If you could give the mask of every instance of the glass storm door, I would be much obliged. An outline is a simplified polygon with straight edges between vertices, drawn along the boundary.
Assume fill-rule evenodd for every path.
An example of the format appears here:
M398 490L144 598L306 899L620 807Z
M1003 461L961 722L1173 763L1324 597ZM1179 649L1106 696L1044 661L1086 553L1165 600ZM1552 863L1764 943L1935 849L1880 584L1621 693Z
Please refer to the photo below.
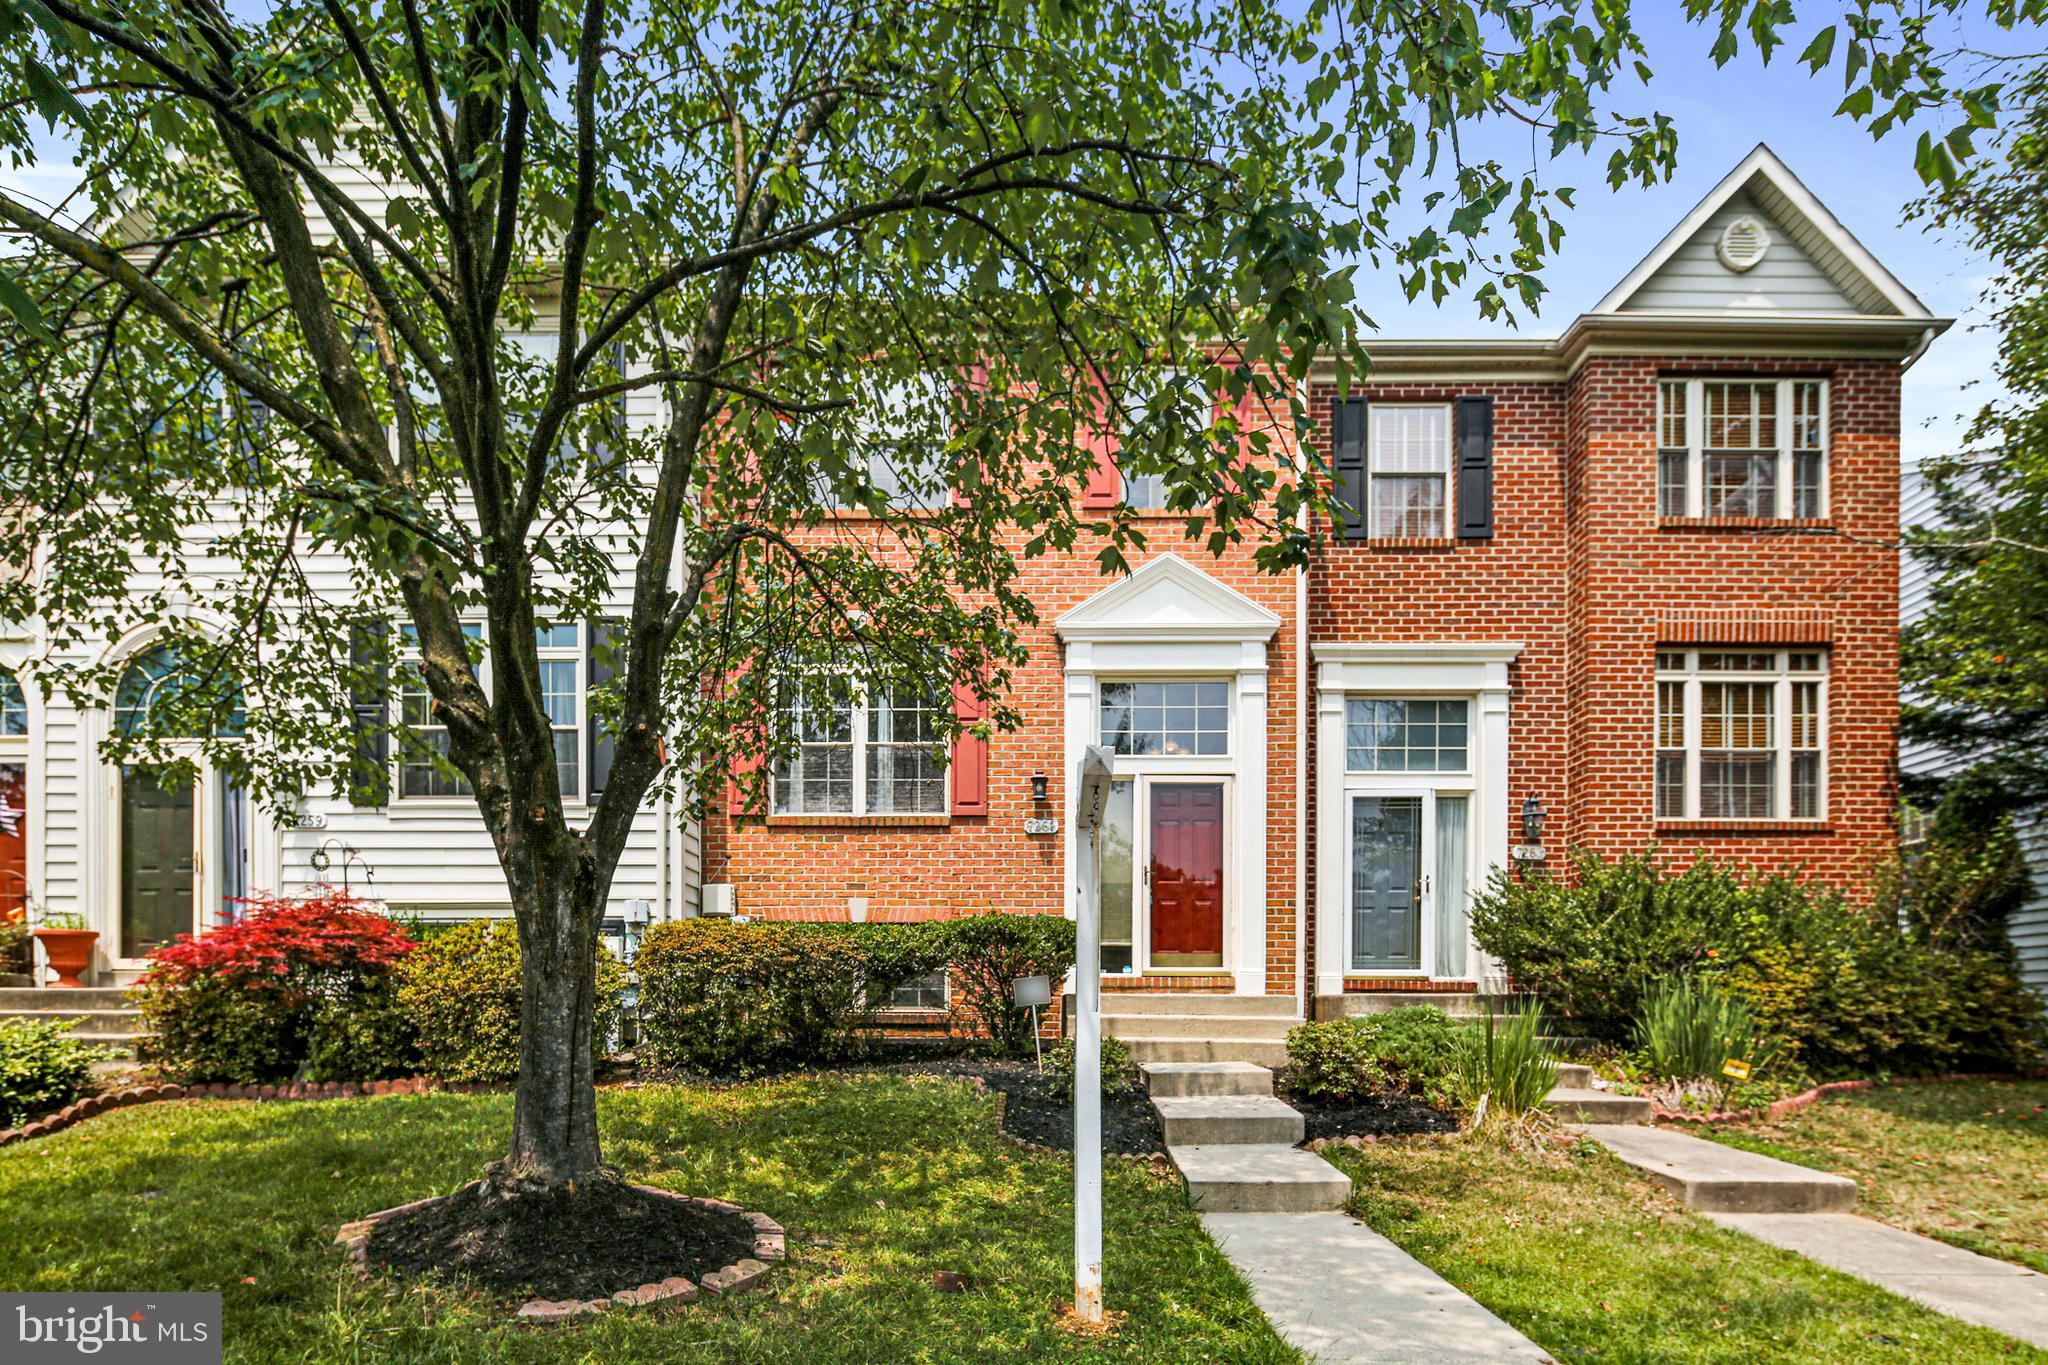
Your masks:
M1418 796L1359 796L1352 797L1350 842L1351 971L1361 973L1386 971L1413 972L1422 968L1422 931L1428 882L1423 872L1424 797Z
M1214 781L1155 781L1148 783L1150 916L1149 965L1166 970L1220 968L1223 964L1224 785Z
M174 789L163 784L153 770L129 765L120 770L119 815L120 844L119 853L121 955L135 960L182 934L196 933L197 880L198 782L187 781Z

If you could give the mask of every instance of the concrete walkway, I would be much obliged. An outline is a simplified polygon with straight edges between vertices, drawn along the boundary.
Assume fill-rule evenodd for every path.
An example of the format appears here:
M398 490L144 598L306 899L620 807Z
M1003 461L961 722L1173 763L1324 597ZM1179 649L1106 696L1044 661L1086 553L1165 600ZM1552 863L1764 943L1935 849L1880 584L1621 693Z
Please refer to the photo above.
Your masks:
M1709 1213L1714 1221L1916 1301L1942 1313L1995 1330L2039 1347L2048 1348L2048 1276L2007 1262L1970 1253L1935 1240L1850 1214Z
M1201 1224L1250 1286L1255 1302L1284 1339L1323 1365L1375 1362L1381 1365L1473 1361L1552 1361L1547 1353L1387 1239L1343 1213L1202 1213Z

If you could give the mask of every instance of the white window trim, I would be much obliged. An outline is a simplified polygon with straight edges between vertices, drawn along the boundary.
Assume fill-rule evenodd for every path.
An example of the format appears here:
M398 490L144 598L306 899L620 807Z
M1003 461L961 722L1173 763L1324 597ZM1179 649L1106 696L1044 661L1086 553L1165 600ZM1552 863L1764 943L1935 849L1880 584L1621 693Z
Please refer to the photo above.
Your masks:
M941 979L940 1003L936 1005L900 1005L884 1001L877 1013L888 1015L925 1014L950 1010L952 1004L951 975L950 963L926 975L938 975ZM898 989L912 982L899 983Z
M1446 539L1454 534L1456 511L1454 503L1457 444L1457 426L1455 406L1447 402L1374 402L1367 407L1365 508L1359 510L1365 518L1369 540ZM1423 478L1426 474L1414 471L1381 470L1378 466L1379 450L1374 434L1378 414L1391 410L1438 410L1445 414L1445 439L1441 480L1443 484L1442 524L1433 535L1418 537L1379 532L1374 523L1377 511L1376 484L1380 478Z
M772 774L769 810L770 818L798 820L814 818L925 818L950 815L952 810L952 769L950 748L940 754L941 793L937 808L927 811L875 811L868 809L866 757L870 744L867 721L872 690L864 692L850 707L852 782L852 810L844 812L777 808L775 803L782 778L780 770ZM935 698L931 709L936 710L945 703Z
M421 658L416 645L407 645L404 622L394 625L398 643L390 658L394 677L387 701L391 713L390 804L414 810L438 807L475 808L473 793L409 795L404 791L402 733L420 728L403 722L397 677L402 669L416 670ZM574 791L564 789L561 797L566 810L585 807L591 747L588 740L587 626L580 622L563 622L576 630L576 646L537 647L537 657L544 661L574 661L576 672L575 695L578 778ZM476 639L484 648L475 668L478 683L489 696L494 682L486 622L467 618L460 623L463 628L477 627ZM558 727L550 726L551 735Z
M1098 675L1096 739L1092 741L1112 750L1118 773L1149 771L1152 764L1170 765L1162 770L1200 770L1206 765L1227 769L1233 761L1235 754L1238 700L1231 676L1223 673L1191 674L1148 672L1128 675ZM1218 754L1117 754L1103 738L1101 728L1102 688L1116 684L1170 683L1175 682L1221 684L1225 689L1226 711L1223 752Z
M1346 784L1352 786L1351 779L1396 779L1411 785L1419 783L1430 787L1461 786L1469 788L1474 770L1475 730L1480 708L1477 695L1458 693L1419 693L1391 694L1361 691L1345 695L1346 740L1344 757ZM1460 769L1403 770L1354 768L1350 767L1349 712L1351 702L1365 700L1410 702L1415 701L1463 701L1467 703L1466 720L1466 764Z
M1687 664L1680 670L1657 666L1652 691L1652 813L1657 822L1710 820L1821 825L1827 823L1830 738L1829 680L1831 672L1830 650L1819 647L1776 648L1734 645L1726 646L1674 646L1659 648L1658 655L1683 654ZM1701 813L1702 687L1706 682L1773 683L1772 749L1773 761L1773 814L1761 817L1706 817ZM1662 749L1656 742L1656 684L1677 683L1684 685L1684 810L1678 815L1656 815L1655 758ZM1793 686L1800 681L1818 685L1817 765L1815 811L1812 816L1791 816ZM1769 654L1775 664L1770 670L1701 670L1698 661L1701 654ZM1819 655L1820 669L1795 671L1789 667L1791 655Z
M1820 387L1820 474L1819 503L1815 517L1821 520L1831 515L1832 444L1831 419L1831 381L1818 375L1770 380L1765 377L1731 374L1685 378L1661 378L1657 381L1655 442L1659 457L1671 448L1664 444L1664 386L1684 384L1686 396L1686 493L1684 518L1695 520L1723 520L1709 517L1705 510L1706 416L1703 391L1706 383L1758 384L1776 382L1777 469L1774 519L1794 520L1794 391L1797 385L1816 382ZM1662 517L1660 485L1653 478L1653 494Z

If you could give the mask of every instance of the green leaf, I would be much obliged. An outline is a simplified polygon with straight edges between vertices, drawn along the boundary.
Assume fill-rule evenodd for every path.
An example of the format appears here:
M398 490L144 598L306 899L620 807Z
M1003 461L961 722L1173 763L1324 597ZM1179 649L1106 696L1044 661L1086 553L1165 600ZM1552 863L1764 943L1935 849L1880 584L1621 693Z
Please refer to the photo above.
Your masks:
M1836 39L1836 26L1830 25L1819 32L1801 54L1800 61L1817 73L1830 62Z
M24 57L24 74L37 108L53 130L66 121L83 126L88 120L87 111L66 86L34 55Z
M33 337L54 346L57 340L33 299L17 280L8 275L0 274L0 302Z

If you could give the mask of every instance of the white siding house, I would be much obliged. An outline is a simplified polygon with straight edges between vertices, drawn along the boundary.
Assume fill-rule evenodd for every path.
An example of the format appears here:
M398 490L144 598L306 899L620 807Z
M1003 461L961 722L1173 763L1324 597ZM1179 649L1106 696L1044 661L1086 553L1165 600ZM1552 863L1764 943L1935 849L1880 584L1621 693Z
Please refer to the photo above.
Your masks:
M2019 958L2022 980L2048 998L2048 810L2021 815L2017 822L2018 835L2033 884L2033 895L2024 907L2014 912L2008 921L2008 933ZM1934 498L1920 465L1909 460L1902 466L1901 526L1908 527L1939 524ZM1901 626L1918 619L1929 607L1931 574L1915 556L1902 555L1900 585ZM1939 776L1952 773L1964 766L1965 758L1935 745L1922 742L1901 744L1900 769L1909 775Z

